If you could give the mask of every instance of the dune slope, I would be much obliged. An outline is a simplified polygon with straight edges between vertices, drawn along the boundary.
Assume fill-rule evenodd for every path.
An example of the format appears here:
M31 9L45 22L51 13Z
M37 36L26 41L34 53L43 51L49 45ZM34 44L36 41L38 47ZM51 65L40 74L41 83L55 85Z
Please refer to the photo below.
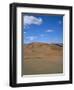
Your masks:
M59 44L54 44L40 43L30 43L32 44L24 45L23 46L23 61L22 65L23 63L22 68L22 74L24 75L28 75L43 74L52 74L59 73L63 73L63 45Z

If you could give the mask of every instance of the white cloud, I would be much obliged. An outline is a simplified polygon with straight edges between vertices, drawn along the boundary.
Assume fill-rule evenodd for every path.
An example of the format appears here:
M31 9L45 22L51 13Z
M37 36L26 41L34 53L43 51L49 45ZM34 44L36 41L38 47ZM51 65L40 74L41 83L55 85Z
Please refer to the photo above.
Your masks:
M28 39L33 40L34 40L34 37L31 37Z
M24 16L24 26L27 27L25 26L32 25L33 24L38 25L42 24L42 20L43 19L32 16L26 16L28 15Z
M26 33L25 31L24 34Z
M26 39L31 40L31 41L37 38L36 36L29 36L27 37L26 38Z
M55 30L49 29L47 30L45 31L47 32L53 32Z

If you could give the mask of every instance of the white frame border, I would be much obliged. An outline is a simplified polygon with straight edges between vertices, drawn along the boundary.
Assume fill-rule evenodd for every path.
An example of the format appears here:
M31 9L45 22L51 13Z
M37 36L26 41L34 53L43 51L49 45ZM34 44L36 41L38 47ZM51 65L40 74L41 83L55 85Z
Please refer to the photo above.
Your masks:
M18 7L17 10L17 22L16 20L17 26L17 83L24 83L39 82L45 82L49 81L47 82L51 81L49 82L56 81L62 81L69 80L69 10L63 10L57 9L59 10L55 9L49 9L35 8L31 8L27 7L23 8L24 7ZM22 21L21 23L22 19L21 21L22 17L21 19L21 13L29 13L27 12L31 13L35 13L48 14L46 13L51 14L64 14L65 16L64 15L64 20L63 24L64 22L63 26L64 24L63 28L64 26L63 31L63 39L64 43L63 41L64 45L64 48L63 46L64 53L63 51L64 55L63 53L64 68L64 73L62 74L55 74L41 75L29 75L22 77L21 74L21 64L22 66L21 62L22 64L21 59L21 55L22 57L21 52L21 41L22 43L21 36L22 35L21 32Z

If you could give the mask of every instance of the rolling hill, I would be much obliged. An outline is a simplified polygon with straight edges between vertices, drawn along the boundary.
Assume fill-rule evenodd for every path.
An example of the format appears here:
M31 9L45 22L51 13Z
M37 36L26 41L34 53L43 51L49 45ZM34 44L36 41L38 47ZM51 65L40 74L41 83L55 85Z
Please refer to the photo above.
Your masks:
M63 73L63 44L58 43L60 44L50 44L46 43L34 42L35 43L31 43L27 45L23 45L23 58L22 73L24 75L28 75L43 74L52 74L59 73Z

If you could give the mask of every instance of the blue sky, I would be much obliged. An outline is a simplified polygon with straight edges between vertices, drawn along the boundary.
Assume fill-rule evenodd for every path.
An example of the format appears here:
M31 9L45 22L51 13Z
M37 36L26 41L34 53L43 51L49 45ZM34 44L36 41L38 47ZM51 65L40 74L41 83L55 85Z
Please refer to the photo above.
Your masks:
M26 44L34 42L38 42L49 43L63 43L63 16L61 15L46 15L32 14L23 14L23 42Z

